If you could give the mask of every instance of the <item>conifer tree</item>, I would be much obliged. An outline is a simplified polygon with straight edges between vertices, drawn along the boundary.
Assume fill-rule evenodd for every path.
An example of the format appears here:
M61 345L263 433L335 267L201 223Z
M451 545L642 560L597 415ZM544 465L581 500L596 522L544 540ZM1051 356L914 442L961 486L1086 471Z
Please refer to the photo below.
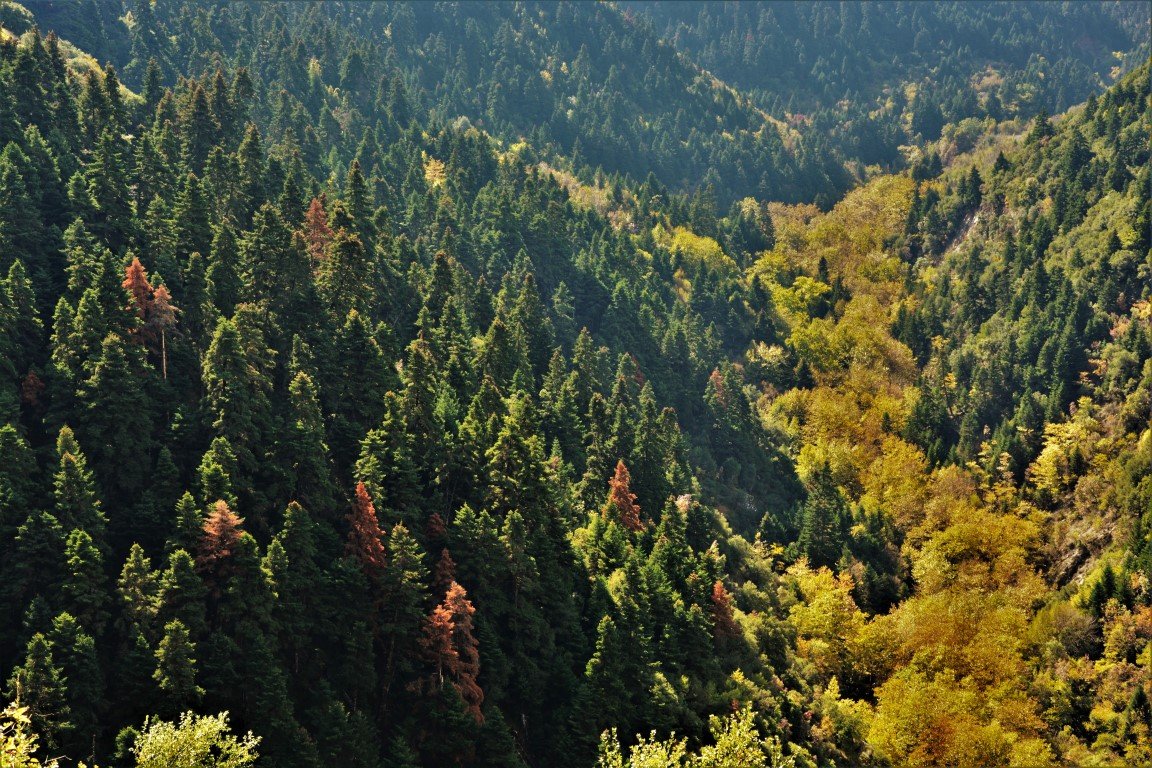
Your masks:
M370 430L361 442L360 454L355 466L355 474L362 479L372 499L380 499L381 512L417 523L420 503L420 480L411 442L403 420L402 401L392 391L384 395L384 416L379 428Z
M117 499L125 500L143 488L150 462L141 462L138 457L151 455L152 418L150 405L140 385L142 368L138 350L131 348L117 335L109 334L103 341L98 359L89 378L82 384L80 392L85 404L84 438L93 448L93 467Z
M843 541L842 530L847 512L843 498L836 485L829 466L826 464L814 474L809 484L809 494L802 507L800 536L797 545L801 553L808 557L812 567L834 567L840 558Z
M11 569L3 586L3 592L9 595L10 604L25 605L35 596L55 597L54 592L62 582L67 565L64 559L65 535L57 519L48 512L33 509L16 530L12 545L10 565Z
M270 544L264 562L264 569L275 597L273 617L280 639L281 648L288 658L293 675L300 675L305 670L314 651L313 637L315 617L322 611L317 602L317 586L323 578L317 559L316 526L306 509L296 502L291 502L286 509L282 526Z
M37 633L28 642L23 663L15 668L8 682L6 696L27 708L33 729L43 740L45 748L54 751L60 747L62 738L71 730L71 714L67 701L67 690L63 673L54 660L52 647L45 635Z
M436 672L423 686L426 690L439 692L446 682L455 689L463 701L467 711L479 725L485 719L480 709L485 695L476 681L480 670L478 644L474 634L472 617L475 611L463 587L452 581L442 603L436 606L426 620L421 645L424 656Z
M256 470L257 462L256 449L262 442L270 427L268 392L271 386L264 373L245 347L236 323L221 317L203 359L202 374L205 390L205 399L213 417L212 426L218 437L226 438L239 463L241 470L250 475ZM242 478L233 477L233 481L239 485ZM262 344L262 339L256 338L255 343Z
M359 160L354 159L350 165L345 181L344 194L344 199L357 232L369 253L375 244L373 221L374 204L371 191L364 176Z
M334 233L329 223L324 194L311 200L305 213L301 232L309 259L314 271L319 268L327 257L329 245L333 239Z
M427 600L427 585L428 575L423 552L418 542L402 523L396 523L388 534L387 545L387 567L384 578L386 595L383 608L381 629L387 643L384 667L385 690L389 689L402 668L409 669L415 657Z
M62 587L63 607L74 616L90 635L97 637L101 635L109 618L107 607L107 580L104 573L104 559L90 535L82 529L74 529L69 534L65 544L66 571Z
M631 476L628 469L622 459L617 462L614 476L610 479L608 497L605 507L605 515L610 519L617 522L627 529L634 532L642 530L644 526L640 516L640 509L636 502L636 495L630 491Z
M153 677L159 687L163 703L162 713L170 715L185 711L196 704L204 694L204 690L196 684L196 672L195 647L191 639L187 628L178 620L173 620L164 627L163 636L155 653L156 667Z
M85 167L86 193L94 208L93 219L89 222L93 233L113 252L120 253L127 247L134 235L135 226L133 221L128 179L122 155L121 139L106 128L98 140L93 161Z
M354 460L356 447L372 427L379 425L385 414L385 393L397 387L399 383L394 371L386 362L384 354L372 333L365 316L354 310L350 310L335 337L335 344L340 353L331 376L331 384L325 383L321 395L327 411L333 414L331 429L333 437L331 446L335 465L341 470L346 470ZM373 496L381 501L383 507L383 496ZM370 491L378 491L369 483Z
M65 698L69 713L69 733L61 739L63 749L73 754L80 754L91 759L95 739L100 728L100 704L105 694L105 683L94 639L74 617L67 613L61 613L53 620L48 639L55 663L59 665L66 692Z
M233 556L236 552L243 532L242 528L243 520L233 513L225 501L217 499L204 524L196 555L196 569L203 577L211 594L215 597L220 597L233 569Z
M159 590L158 574L152 569L151 561L140 544L134 543L130 549L117 581L117 590L120 611L117 623L122 635L129 638L134 627L147 637L153 636L156 628L154 624L158 608Z
M335 505L335 492L327 460L328 450L324 437L324 421L315 384L305 372L296 373L289 387L289 408L284 438L281 442L279 453L285 469L289 471L292 484L289 488L290 497L322 515L332 515Z
M125 276L122 285L131 298L131 305L142 324L146 320L149 308L152 300L153 288L148 280L147 273L137 256L133 255L131 262L125 270Z
M362 570L372 583L378 584L387 566L385 552L382 540L383 536L376 513L375 508L362 480L356 485L352 507L348 517L349 526L346 547L347 552L360 566Z
M375 306L374 293L371 289L372 285L369 257L365 246L359 236L341 228L335 230L327 247L325 257L320 263L317 272L317 285L331 313L336 317L343 317L350 309L366 313Z
M54 476L55 516L67 530L78 529L86 531L98 541L102 541L107 523L92 472L87 467L87 461L71 429L66 424L59 433L56 450L60 466Z
M190 553L182 549L177 549L169 554L167 567L160 577L158 588L158 612L159 626L177 619L187 628L194 639L202 636L207 629L205 598L208 590L198 571L197 564Z
M732 602L731 596L725 588L721 580L716 580L711 591L711 606L713 622L713 633L719 643L738 636L740 631L733 617Z

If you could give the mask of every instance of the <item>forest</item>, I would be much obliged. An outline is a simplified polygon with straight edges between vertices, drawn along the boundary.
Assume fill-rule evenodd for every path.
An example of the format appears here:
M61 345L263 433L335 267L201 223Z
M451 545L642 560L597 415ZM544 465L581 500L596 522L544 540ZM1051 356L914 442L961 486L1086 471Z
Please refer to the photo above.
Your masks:
M1152 764L1152 13L1143 2L337 3L0 1L0 767L5 768L541 768L1094 767Z

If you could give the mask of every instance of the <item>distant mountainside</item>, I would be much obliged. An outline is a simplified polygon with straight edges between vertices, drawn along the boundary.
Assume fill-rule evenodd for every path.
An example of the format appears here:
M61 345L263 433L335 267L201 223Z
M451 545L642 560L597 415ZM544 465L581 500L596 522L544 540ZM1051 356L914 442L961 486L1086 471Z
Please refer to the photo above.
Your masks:
M944 123L991 115L996 119L1059 112L1081 102L1148 57L1150 12L1146 2L935 2L837 3L751 2L690 3L655 0L626 0L618 5L625 13L649 19L660 37L736 88L772 116L812 127L846 158L889 165L899 159L898 145L914 143L918 135L934 141Z
M716 3L385 3L286 7L269 13L255 5L157 6L148 16L156 30L128 28L116 0L93 0L89 16L98 23L78 25L66 5L39 2L33 10L42 22L96 57L116 62L128 83L138 85L147 56L155 56L166 73L206 66L210 50L261 71L261 62L222 31L233 17L256 31L279 16L286 23L308 27L320 15L335 21L332 66L343 67L347 58L370 91L383 62L402 71L412 101L442 120L466 118L511 145L521 140L553 161L644 179L651 172L665 186L692 191L710 183L723 206L746 196L790 202L815 201L826 207L851 185L857 164L901 165L900 145L937 137L944 123L990 114L997 119L1060 111L1084 99L1148 53L1148 11L1137 2L872 4ZM162 31L166 26L195 30L175 36Z

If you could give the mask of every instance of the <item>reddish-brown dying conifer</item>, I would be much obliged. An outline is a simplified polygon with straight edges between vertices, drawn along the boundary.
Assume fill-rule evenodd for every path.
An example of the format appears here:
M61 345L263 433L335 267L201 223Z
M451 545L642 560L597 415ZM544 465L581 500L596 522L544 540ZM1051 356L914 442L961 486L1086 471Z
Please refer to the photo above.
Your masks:
M242 526L243 520L232 511L224 500L217 500L204 523L196 557L197 570L203 575L210 590L214 596L219 596L228 578L230 562L243 533Z
M365 574L372 579L378 579L385 570L386 564L385 552L382 539L383 535L373 503L362 481L357 483L352 509L348 516L349 528L346 549L360 564Z
M728 639L738 636L740 631L735 621L733 614L731 595L728 593L721 580L717 580L713 586L711 597L712 609L712 614L714 622L714 634L717 639Z
M636 495L630 491L630 473L623 461L619 459L614 476L609 483L608 513L615 516L623 526L632 531L640 531L644 527L640 517L640 509L636 502Z
M453 582L449 588L443 604L452 617L453 631L453 643L457 656L457 676L456 685L470 713L479 724L484 720L481 710L484 694L477 681L480 670L479 653L479 645L474 633L472 617L475 612L475 608L467 597L467 592L460 584Z
M148 313L147 324L148 329L154 334L159 332L163 379L167 380L167 364L166 335L168 330L176 325L176 309L172 303L170 294L164 284L160 284L154 291Z
M423 658L436 670L432 674L410 685L408 689L427 694L442 689L445 683L452 685L460 695L470 715L481 725L484 719L481 708L485 695L477 681L480 669L478 641L475 636L472 617L475 609L462 586L453 580L442 603L436 606L424 622L424 633L420 643Z
M313 198L305 214L301 232L310 260L314 267L326 258L327 248L333 237L333 231L329 224L323 195L317 198Z
M125 269L125 277L121 285L131 295L136 313L141 320L145 320L152 300L153 289L148 280L147 273L139 259L135 256L132 261Z

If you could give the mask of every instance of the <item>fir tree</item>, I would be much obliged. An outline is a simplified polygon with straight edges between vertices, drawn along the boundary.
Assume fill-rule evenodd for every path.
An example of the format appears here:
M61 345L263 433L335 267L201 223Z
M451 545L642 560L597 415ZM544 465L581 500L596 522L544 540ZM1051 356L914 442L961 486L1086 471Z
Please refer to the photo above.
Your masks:
M631 480L629 470L621 459L617 463L614 476L610 479L608 497L605 507L605 515L610 519L617 522L627 529L634 532L642 530L644 526L640 516L640 509L636 503L636 494L632 493L630 489Z
M170 715L184 711L196 704L204 694L204 690L196 684L196 661L194 657L195 649L187 628L178 620L173 620L164 627L163 636L155 653L156 667L153 677L159 687L163 701L163 712Z

